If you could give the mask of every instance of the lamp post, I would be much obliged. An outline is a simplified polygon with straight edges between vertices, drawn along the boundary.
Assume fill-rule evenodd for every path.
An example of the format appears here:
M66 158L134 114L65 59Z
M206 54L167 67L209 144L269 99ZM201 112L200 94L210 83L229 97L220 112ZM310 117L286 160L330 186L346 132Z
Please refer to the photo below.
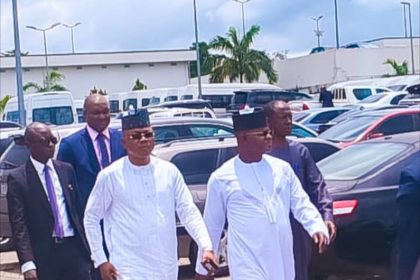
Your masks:
M406 5L403 5L403 9L404 21L404 30L405 38L409 37L408 36L407 33L407 29L406 14Z
M197 15L196 0L193 0L194 19L195 35L195 40L196 54L197 64L196 62L197 68L197 72L198 92L198 99L201 99L202 97L201 78L201 70L200 53L198 39L198 30Z
M338 50L339 46L339 31L338 27L339 29L338 22L338 13L337 0L334 0L335 14L335 23L336 39L336 47Z
M69 28L71 31L71 37L72 51L73 55L75 53L74 40L74 35L73 28L74 28L82 23L80 22L78 22L73 25L61 24L65 27Z
M315 36L317 36L318 48L320 47L320 38L323 34L323 31L319 30L319 20L323 18L323 16L321 15L316 18L312 17L313 18L310 18L316 22L316 30L313 32L315 32Z
M415 74L414 56L413 41L412 29L411 12L411 6L410 2L406 1L402 1L401 3L404 7L407 6L408 6L409 25L410 31L410 44L411 54L411 58L412 74Z
M244 4L245 4L251 1L252 0L232 0L234 1L241 4L241 8L242 22L243 36L245 36L245 21L244 8Z
M44 46L45 58L45 68L46 72L45 85L48 90L49 88L49 81L48 62L47 46L46 35L46 31L50 30L54 28L59 25L60 25L60 23L56 23L47 28L41 29L43 28L39 28L32 26L26 26L26 28L32 29L38 31L42 31L43 33Z

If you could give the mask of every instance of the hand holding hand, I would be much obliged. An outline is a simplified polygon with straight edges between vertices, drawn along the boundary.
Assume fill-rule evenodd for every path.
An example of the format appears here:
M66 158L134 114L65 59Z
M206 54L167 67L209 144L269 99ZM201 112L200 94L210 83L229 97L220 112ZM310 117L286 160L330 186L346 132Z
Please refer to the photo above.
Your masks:
M118 275L119 275L115 267L109 262L105 262L99 266L99 269L101 277L102 280L116 280Z
M320 254L324 253L328 245L328 239L323 233L319 232L318 232L314 234L312 238L313 238L315 244L317 244L318 249L318 253Z
M23 275L25 280L38 280L37 273L35 269L31 269L33 270L26 271Z
M325 221L325 225L327 226L329 233L330 237L329 235L330 244L331 243L335 240L337 231L334 222L330 221Z

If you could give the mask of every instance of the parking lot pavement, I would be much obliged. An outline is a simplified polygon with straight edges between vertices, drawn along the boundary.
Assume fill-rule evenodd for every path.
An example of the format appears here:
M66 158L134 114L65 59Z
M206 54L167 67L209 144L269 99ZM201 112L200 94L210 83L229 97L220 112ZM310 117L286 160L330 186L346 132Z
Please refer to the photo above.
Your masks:
M9 252L5 253L0 253L0 280L23 280L23 276L20 273L20 268L18 262L17 257L15 252ZM179 280L193 280L194 274L194 270L187 259L181 259L180 262L181 265L179 271ZM230 280L230 277L215 278L221 280Z

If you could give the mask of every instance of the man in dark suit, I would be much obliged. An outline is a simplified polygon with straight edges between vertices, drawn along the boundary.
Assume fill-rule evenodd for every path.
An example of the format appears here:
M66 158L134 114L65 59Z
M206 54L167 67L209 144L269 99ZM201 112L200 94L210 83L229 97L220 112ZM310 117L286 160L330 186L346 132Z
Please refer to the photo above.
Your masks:
M321 90L319 100L320 103L322 103L322 107L334 107L333 100L333 93L332 95L331 91L327 91L325 87L322 87Z
M327 190L324 179L308 150L304 145L295 141L285 138L291 133L292 123L292 113L288 104L282 101L272 101L266 105L265 110L269 126L272 132L272 148L269 155L282 159L290 164L304 189L308 195L311 201L319 211L329 231L330 237L330 242L334 240L336 233L336 228L333 221L332 204L332 200ZM301 224L296 221L294 217L291 217L291 221L293 236L294 257L295 265L295 280L305 280L309 279L309 268L311 263L313 242L311 238L304 229Z
M84 116L87 123L86 127L67 137L62 139L58 152L57 159L70 163L75 170L80 193L84 207L93 187L98 173L112 162L126 155L126 153L122 145L121 140L122 134L120 130L108 128L110 121L109 107L107 98L98 94L94 94L87 97L84 104Z
M12 172L8 178L8 191L7 196L9 215L14 240L24 279L57 280L86 280L90 279L89 269L91 264L89 250L82 226L80 201L77 195L77 184L72 166L63 162L52 160L57 142L57 138L52 135L51 131L45 124L33 123L26 128L24 139L31 155L29 160L23 165Z

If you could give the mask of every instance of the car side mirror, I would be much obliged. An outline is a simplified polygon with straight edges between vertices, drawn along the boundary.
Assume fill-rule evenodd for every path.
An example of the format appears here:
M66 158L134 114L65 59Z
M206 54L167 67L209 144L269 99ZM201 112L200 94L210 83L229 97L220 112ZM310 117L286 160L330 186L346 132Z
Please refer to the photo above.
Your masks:
M368 139L372 139L382 137L385 135L382 133L372 133L368 135L367 138Z

